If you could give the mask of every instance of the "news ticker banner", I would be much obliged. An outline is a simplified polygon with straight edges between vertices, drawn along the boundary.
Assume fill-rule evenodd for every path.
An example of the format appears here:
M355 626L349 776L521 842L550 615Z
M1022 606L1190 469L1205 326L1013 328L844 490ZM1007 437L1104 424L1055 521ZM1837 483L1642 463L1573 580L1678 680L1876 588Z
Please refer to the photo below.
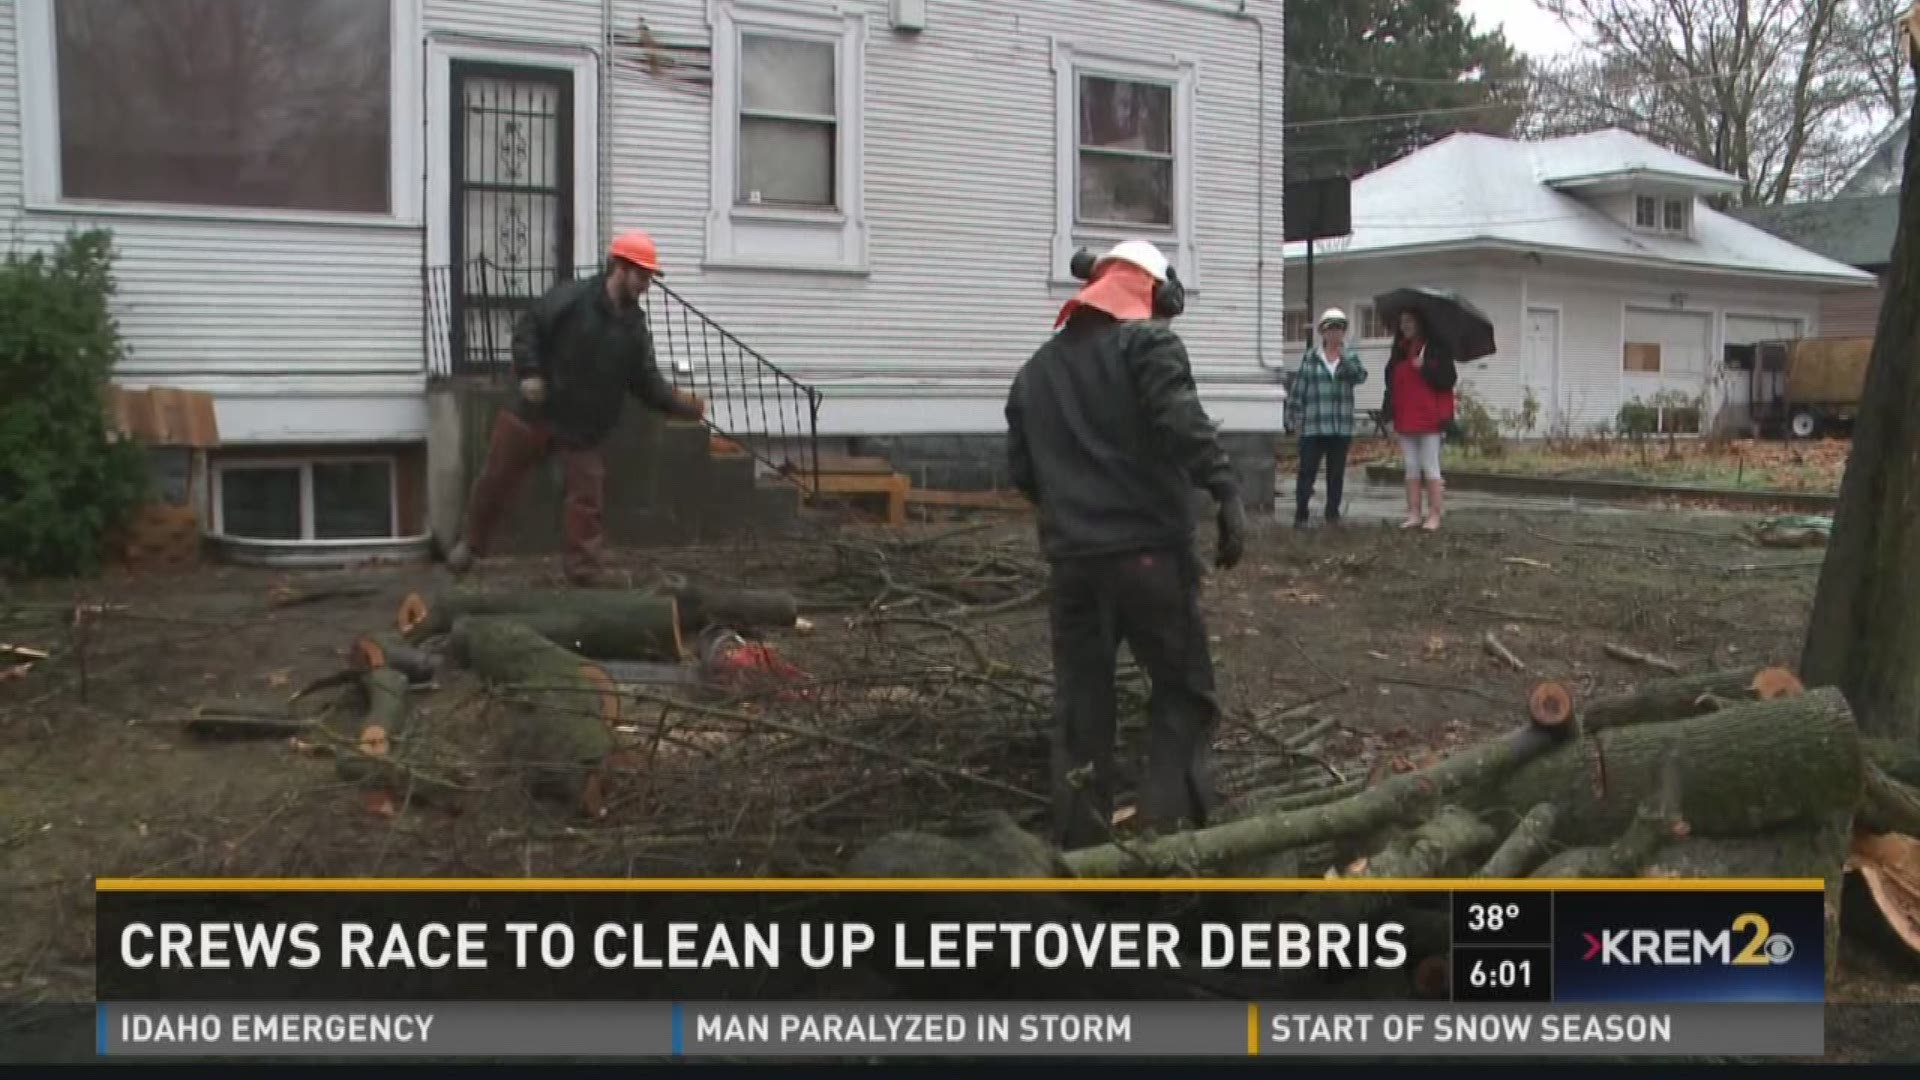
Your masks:
M834 1056L1379 1054L1426 1053L1817 1055L1822 1052L1823 898L1819 881L1704 881L794 880L100 881L97 899L97 1051L112 1055L391 1055Z

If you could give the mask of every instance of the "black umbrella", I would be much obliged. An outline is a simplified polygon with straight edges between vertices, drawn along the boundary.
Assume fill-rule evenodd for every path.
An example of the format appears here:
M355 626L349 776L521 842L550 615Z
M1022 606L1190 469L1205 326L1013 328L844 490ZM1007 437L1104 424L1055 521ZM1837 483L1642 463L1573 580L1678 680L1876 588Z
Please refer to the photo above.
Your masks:
M1426 287L1407 287L1393 290L1374 297L1376 310L1389 327L1395 326L1402 311L1412 309L1419 312L1429 333L1450 347L1456 361L1472 361L1491 355L1496 351L1493 327L1490 318L1474 305L1454 292Z

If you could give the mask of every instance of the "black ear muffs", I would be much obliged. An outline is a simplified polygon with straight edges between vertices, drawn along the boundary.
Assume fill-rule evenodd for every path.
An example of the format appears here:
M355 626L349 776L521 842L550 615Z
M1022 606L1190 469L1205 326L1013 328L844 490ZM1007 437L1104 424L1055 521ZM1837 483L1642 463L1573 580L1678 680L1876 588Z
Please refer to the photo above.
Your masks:
M1175 271L1169 266L1167 281L1156 282L1152 297L1153 318L1161 320L1171 320L1183 314L1185 306L1185 290ZM1070 271L1075 278L1084 281L1090 281L1099 259L1089 250L1084 248L1077 251L1070 260Z

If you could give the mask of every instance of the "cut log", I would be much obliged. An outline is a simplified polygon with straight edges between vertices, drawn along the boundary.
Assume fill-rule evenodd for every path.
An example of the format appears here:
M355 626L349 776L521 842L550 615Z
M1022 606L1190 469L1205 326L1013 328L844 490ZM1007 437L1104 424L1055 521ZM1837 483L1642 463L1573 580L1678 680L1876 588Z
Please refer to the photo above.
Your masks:
M1495 845L1499 838L1494 829L1476 815L1457 806L1445 806L1403 838L1372 856L1365 870L1354 876L1376 878L1414 878L1446 876L1448 870L1467 864L1477 864ZM1367 894L1390 904L1394 899L1388 894Z
M724 589L711 586L691 584L669 575L655 591L677 599L684 632L697 634L713 626L724 626L740 629L794 629L800 621L796 597L789 593L767 590Z
M1920 841L1909 836L1856 834L1853 838L1849 862L1864 881L1888 928L1914 953L1920 954Z
M1679 812L1696 834L1741 835L1794 822L1818 821L1860 802L1864 761L1851 710L1838 692L1825 688L1803 696L1750 704L1687 720L1613 728L1565 745L1522 766L1481 794L1517 814L1542 802L1554 802L1559 811L1561 840L1575 844L1610 843L1632 822L1636 809L1658 791L1663 760L1674 757L1683 795Z
M1749 685L1752 692L1759 700L1772 700L1780 697L1800 695L1806 691L1803 683L1792 671L1783 667L1768 667L1755 672Z
M420 684L431 682L436 674L437 662L433 655L410 645L401 637L392 633L377 633L358 637L348 648L348 664L354 671L369 672L389 667L404 674L411 683Z
M1751 697L1751 685L1756 671L1748 669L1650 681L1629 693L1593 699L1578 711L1580 725L1586 733L1624 725L1683 719L1710 711L1699 704L1703 696L1712 695L1735 699Z
M677 604L672 598L616 590L521 591L517 592L450 592L427 598L411 593L401 605L397 620L400 631L412 643L450 631L456 620L470 616L509 618L569 650L598 659L649 660L679 660L685 657Z
M1135 844L1098 846L1066 853L1063 861L1076 876L1089 877L1160 875L1244 859L1342 836L1363 835L1462 789L1494 784L1519 767L1549 750L1559 740L1543 729L1528 725L1496 740L1463 751L1427 769L1397 776L1339 802L1252 817L1200 830L1169 835Z
M268 606L275 608L282 608L338 599L364 598L376 595L383 589L380 585L363 582L328 583L312 583L304 586L287 584L278 585L268 591Z
M1897 833L1920 837L1920 792L1893 778L1876 765L1869 763L1865 768L1865 787L1857 821L1862 827L1878 833Z
M600 667L559 646L521 623L503 618L463 617L453 627L450 643L453 658L474 670L495 688L508 710L510 733L507 750L522 767L528 789L537 796L557 799L591 818L605 814L610 758L616 750L612 730L621 717L621 699L611 678Z
M1542 802L1532 808L1474 876L1479 878L1508 879L1524 877L1544 859L1557 819L1557 810L1551 802Z
M1572 692L1565 684L1554 680L1543 680L1534 684L1528 694L1528 713L1533 722L1540 727L1556 729L1565 726L1574 715L1574 701Z
M1548 860L1536 870L1533 876L1541 878L1615 878L1635 876L1662 846L1687 834L1687 827L1680 815L1681 785L1677 757L1670 756L1661 766L1658 790L1653 797L1641 805L1620 837L1608 845L1572 849Z
M1677 676L1682 672L1680 666L1671 661L1655 655L1613 643L1608 643L1603 646L1604 653L1614 658L1627 662L1656 668Z
M1483 646L1490 655L1500 660L1515 671L1523 672L1527 670L1526 665L1500 641L1492 631L1487 631L1483 637Z

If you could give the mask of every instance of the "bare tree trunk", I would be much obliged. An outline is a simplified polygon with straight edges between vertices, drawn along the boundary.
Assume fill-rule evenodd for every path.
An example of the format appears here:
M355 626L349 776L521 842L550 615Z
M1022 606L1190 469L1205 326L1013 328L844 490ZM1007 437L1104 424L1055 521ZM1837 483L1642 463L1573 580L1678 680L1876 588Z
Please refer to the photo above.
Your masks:
M1880 320L1831 539L1812 612L1801 666L1803 680L1810 686L1835 685L1845 693L1865 734L1920 743L1920 604L1920 518L1920 380L1920 365L1912 360L1920 339L1920 227L1920 141L1910 141L1905 160L1900 219Z

